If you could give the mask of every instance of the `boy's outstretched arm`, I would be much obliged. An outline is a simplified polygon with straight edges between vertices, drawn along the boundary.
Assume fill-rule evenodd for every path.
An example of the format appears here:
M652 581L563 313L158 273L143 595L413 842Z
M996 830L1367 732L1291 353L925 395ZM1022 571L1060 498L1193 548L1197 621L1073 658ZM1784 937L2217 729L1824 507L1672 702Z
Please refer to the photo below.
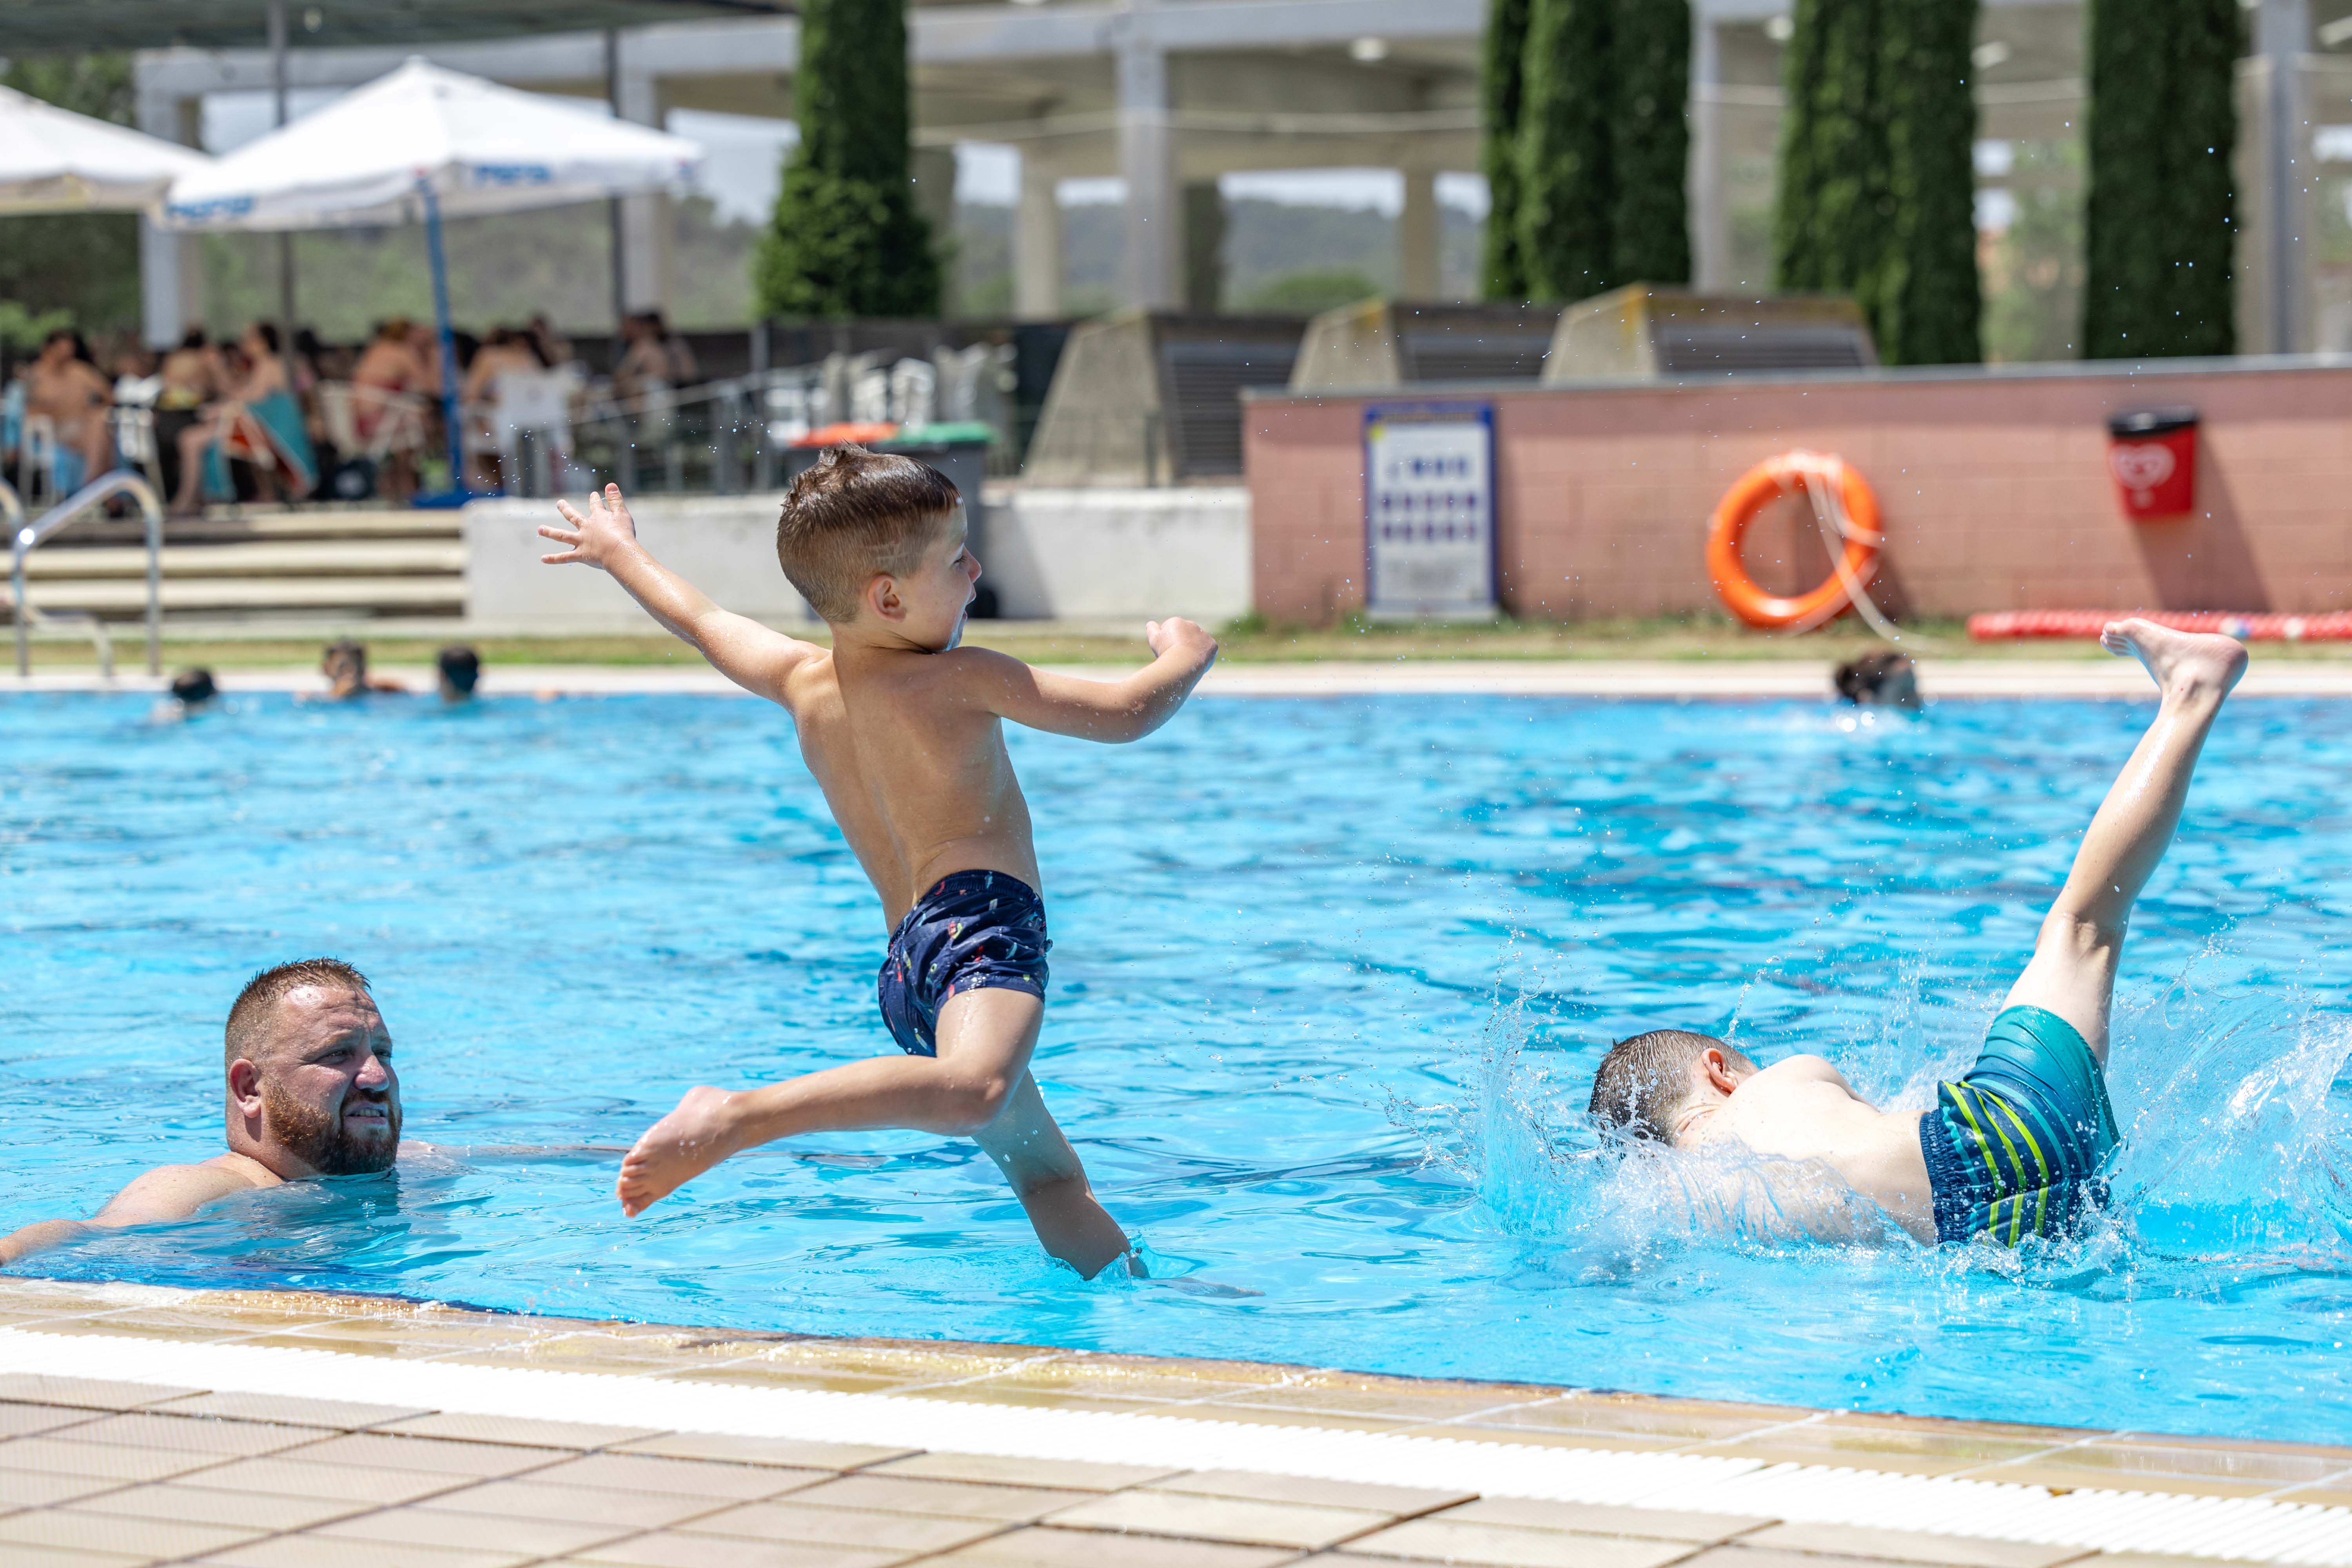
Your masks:
M981 699L998 715L1035 730L1113 743L1130 742L1152 733L1174 714L1213 663L1219 650L1215 639L1195 623L1180 618L1147 623L1147 641L1156 657L1150 665L1119 681L1095 681L1037 669L1007 656L982 649L961 650L959 656L971 660Z
M655 560L640 542L617 484L608 484L603 493L593 497L584 515L560 500L556 506L568 527L541 525L539 534L569 548L541 557L548 564L580 563L605 571L668 631L695 646L719 672L751 692L782 702L782 682L793 666L817 650L815 646L773 630L751 618L723 610L695 586Z

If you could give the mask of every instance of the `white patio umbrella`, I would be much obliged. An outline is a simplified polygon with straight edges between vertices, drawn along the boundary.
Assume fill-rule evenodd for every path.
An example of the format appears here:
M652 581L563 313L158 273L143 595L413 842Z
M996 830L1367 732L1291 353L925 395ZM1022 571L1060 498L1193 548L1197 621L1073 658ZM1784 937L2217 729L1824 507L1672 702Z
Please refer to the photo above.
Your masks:
M422 220L426 228L442 358L453 489L464 489L456 370L441 226L443 216L483 216L686 186L700 165L703 149L693 142L439 68L414 57L399 68L174 182L159 221L171 229L268 231L375 226Z
M0 214L143 210L160 202L172 180L207 170L213 160L200 153L113 123L74 113L12 89L0 88Z

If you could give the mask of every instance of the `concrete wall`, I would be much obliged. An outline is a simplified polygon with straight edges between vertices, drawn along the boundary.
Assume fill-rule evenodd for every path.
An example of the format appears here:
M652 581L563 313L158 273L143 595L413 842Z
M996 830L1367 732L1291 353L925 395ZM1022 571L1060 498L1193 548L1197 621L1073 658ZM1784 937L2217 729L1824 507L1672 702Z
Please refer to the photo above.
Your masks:
M1252 604L1249 492L1239 488L1047 490L1006 488L990 492L974 544L1006 618L1153 618L1180 614L1212 625L1245 613ZM534 531L555 514L550 502L488 500L467 507L468 618L486 631L610 633L652 631L655 624L603 573L578 566L545 567L538 557L553 547ZM780 497L653 497L631 502L641 537L657 556L729 608L779 625L814 618L781 573L772 544Z
M1497 530L1504 605L1517 616L1557 620L1685 613L1720 607L1704 568L1703 545L1713 510L1732 481L1762 458L1800 447L1837 453L1859 468L1877 493L1889 539L1884 579L1896 606L1936 617L2032 606L2306 611L2352 609L2352 365L2257 361L2017 373L1873 373L1657 385L1492 389L1497 433ZM1362 604L1364 542L1360 443L1365 396L1254 395L1245 422L1257 609L1277 622L1319 622ZM2201 410L2195 512L2184 519L2141 524L2125 520L2105 463L2107 414L2177 404ZM1810 587L1828 575L1819 542L1790 503L1751 531L1746 556L1752 575L1778 593Z

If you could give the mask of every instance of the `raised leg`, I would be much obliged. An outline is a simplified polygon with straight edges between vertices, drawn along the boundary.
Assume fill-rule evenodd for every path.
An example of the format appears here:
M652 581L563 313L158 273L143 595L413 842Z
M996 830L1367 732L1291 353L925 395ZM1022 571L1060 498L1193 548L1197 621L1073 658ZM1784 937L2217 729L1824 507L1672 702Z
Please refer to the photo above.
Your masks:
M2180 633L2135 618L2109 625L2101 639L2110 652L2137 657L2160 688L2160 709L2098 809L2077 851L2069 878L2041 927L2033 956L2003 1005L2038 1005L2056 1014L2080 1032L2102 1063L2105 1060L2110 999L2132 906L2173 840L2197 760L2217 713L2246 668L2244 648L2230 637Z
M1080 1160L1052 1117L1032 1075L1026 1071L998 1120L973 1136L995 1163L1024 1208L1045 1250L1089 1279L1125 1258L1131 1274L1145 1272L1120 1225L1095 1199Z

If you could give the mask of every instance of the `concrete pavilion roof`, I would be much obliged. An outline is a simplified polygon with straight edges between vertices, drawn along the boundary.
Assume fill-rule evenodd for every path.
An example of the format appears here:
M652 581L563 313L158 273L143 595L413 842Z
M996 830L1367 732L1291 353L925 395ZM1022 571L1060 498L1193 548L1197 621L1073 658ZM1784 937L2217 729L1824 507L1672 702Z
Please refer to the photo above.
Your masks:
M794 14L792 0L286 0L289 42L299 47L404 47L565 31L595 30L719 17L770 18ZM266 39L268 0L10 0L0 50L15 55L152 48L252 48Z

